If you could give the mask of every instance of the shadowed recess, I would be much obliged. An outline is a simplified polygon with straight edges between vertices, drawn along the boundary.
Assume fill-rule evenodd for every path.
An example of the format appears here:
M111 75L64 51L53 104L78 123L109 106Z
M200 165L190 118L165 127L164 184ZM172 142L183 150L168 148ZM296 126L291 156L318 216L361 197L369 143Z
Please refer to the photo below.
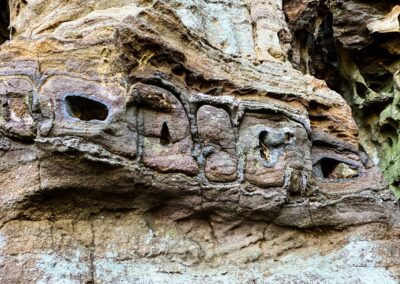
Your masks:
M168 126L166 122L164 122L162 126L160 137L160 144L163 145L168 145L172 143L172 140Z
M9 27L10 23L10 18L8 1L0 1L0 44L1 44L10 39Z
M267 144L268 138L268 131L262 131L261 133L260 131L259 138L260 154L263 160L268 161L270 160L270 152L268 142Z
M79 96L69 96L65 98L66 108L69 115L84 121L98 120L103 121L107 119L108 115L108 110L107 106L97 101L86 98Z
M314 167L314 171L315 175L322 178L335 179L344 179L356 177L358 176L358 170L352 166L351 166L346 163L339 161L335 159L327 158L322 158Z

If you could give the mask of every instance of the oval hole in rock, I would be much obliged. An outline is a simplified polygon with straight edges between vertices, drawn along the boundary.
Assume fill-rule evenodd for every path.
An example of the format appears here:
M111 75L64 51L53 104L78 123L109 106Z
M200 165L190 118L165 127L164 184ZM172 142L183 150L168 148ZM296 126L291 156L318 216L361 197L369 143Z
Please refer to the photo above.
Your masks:
M172 140L168 126L166 122L164 122L162 126L161 132L160 135L160 144L163 145L168 145L172 143Z
M366 99L368 93L368 89L364 84L357 82L355 82L356 86L356 91L358 96L363 99Z
M317 176L329 179L346 179L353 178L358 176L358 169L348 164L334 159L328 158L324 158L320 160L316 166L316 170L314 171Z
M78 96L67 96L65 99L66 107L68 114L73 117L77 118L84 121L98 120L103 121L107 119L109 112L107 106L97 101L89 99L84 97Z
M394 127L395 123L391 122L390 122L381 126L379 130L382 136L386 138L386 140L390 147L392 147L397 144L398 136L396 127Z
M266 130L260 132L259 137L260 156L266 161L270 161L270 150L268 144L268 135L269 135L268 131L264 131Z

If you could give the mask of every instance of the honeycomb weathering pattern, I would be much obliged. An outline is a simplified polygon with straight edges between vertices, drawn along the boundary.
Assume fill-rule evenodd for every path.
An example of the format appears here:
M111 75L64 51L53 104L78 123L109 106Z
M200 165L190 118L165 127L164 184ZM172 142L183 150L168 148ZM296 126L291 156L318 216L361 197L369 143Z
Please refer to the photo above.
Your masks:
M118 281L102 274L102 252L108 260L116 257L129 242L119 244L114 252L101 247L115 241L112 233L97 223L104 212L120 212L114 227L125 234L135 234L129 226L142 227L131 212L164 212L151 220L170 220L164 222L195 222L199 216L213 216L221 224L240 222L241 233L248 227L257 228L261 223L298 228L343 227L393 222L393 200L379 171L358 148L357 129L349 107L340 95L330 90L323 82L294 70L286 60L287 47L279 41L278 32L287 29L279 1L269 1L266 7L259 1L234 1L229 5L224 2L203 1L190 7L185 1L97 1L88 3L76 0L61 3L41 1L10 1L13 39L3 44L0 51L0 216L6 238L25 226L23 222L34 222L32 230L25 235L37 235L36 230L47 232L46 226L61 228L58 222L72 220L72 227L83 234L82 244L93 251L70 257L69 261L87 263L91 267L78 269L75 276L68 272L70 279L88 283ZM41 278L56 282L59 275L49 275L48 265L61 253L74 247L74 240L69 240L65 250L45 243L26 252L43 251L31 258ZM179 265L193 266L207 257L183 242L160 253L177 257ZM13 254L7 242L3 269L9 276L14 269L8 266ZM5 276L5 282L28 281L24 271L19 277ZM133 238L132 242L150 244L155 236L149 228L149 239ZM147 253L134 246L129 248L145 260ZM215 18L200 25L199 17L206 19L214 13ZM224 6L229 7L231 14L218 14Z

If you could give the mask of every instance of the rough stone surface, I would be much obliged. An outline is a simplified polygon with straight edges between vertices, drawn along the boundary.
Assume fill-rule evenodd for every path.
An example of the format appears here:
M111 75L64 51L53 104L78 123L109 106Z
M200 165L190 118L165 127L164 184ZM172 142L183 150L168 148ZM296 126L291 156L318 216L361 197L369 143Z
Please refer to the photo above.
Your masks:
M359 57L374 47L374 34L390 34L375 44L398 56L396 42L398 6L387 3L375 4L368 1L263 1L253 0L217 1L75 0L35 1L9 0L9 11L0 14L0 43L8 37L3 28L9 26L10 37L0 47L0 283L364 283L397 283L400 279L400 215L397 203L377 165L378 147L366 147L370 132L361 124L361 137L350 106L363 108L355 114L358 122L374 102L389 102L369 84L367 63L361 66ZM372 124L397 121L391 103L392 112L383 111L378 120L370 119ZM367 59L377 65L380 58L393 59L377 53ZM393 103L400 85L394 79ZM388 73L396 75L394 62Z
M398 1L377 1L373 2L361 0L329 1L296 1L286 0L284 4L284 11L288 19L289 28L294 36L292 40L293 49L291 59L294 66L305 73L310 73L318 78L326 80L328 86L341 93L352 107L355 120L359 126L360 133L359 137L361 146L375 164L379 164L392 190L399 194L400 177L399 150L399 126L398 107L399 87L400 25L399 18L400 6Z

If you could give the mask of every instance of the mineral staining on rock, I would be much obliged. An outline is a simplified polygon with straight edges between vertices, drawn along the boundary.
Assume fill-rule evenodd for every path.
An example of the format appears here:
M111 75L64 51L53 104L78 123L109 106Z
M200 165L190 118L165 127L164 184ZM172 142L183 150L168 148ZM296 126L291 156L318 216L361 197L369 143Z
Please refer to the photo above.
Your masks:
M330 273L345 266L358 267L349 256L345 261L336 260L353 245L368 254L375 271L389 282L398 278L396 257L385 252L390 243L388 231L398 235L398 216L397 209L379 170L358 147L358 131L349 106L339 94L329 89L324 82L295 70L288 60L291 47L291 29L285 20L284 5L279 1L66 1L10 1L12 40L2 44L0 51L0 239L2 283L67 281L82 283L136 282L175 283L214 281L284 281L277 275L289 267L285 264L289 258L299 263L299 255L308 259L304 263L323 263L324 271L317 275L305 273L299 279L333 280ZM354 281L369 280L360 274L352 275Z

